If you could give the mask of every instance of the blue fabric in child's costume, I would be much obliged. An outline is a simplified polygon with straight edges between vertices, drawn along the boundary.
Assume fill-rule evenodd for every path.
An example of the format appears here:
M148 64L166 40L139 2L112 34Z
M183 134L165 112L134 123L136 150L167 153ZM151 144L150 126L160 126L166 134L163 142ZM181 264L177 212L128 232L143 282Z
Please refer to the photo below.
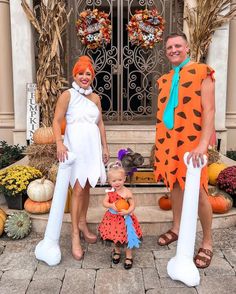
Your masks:
M137 235L133 225L133 221L130 215L129 214L125 216L124 217L126 226L127 236L128 241L127 248L131 249L135 247L138 248L139 248L139 244L141 243ZM116 211L110 208L109 207L109 212L111 212L113 214L119 214Z

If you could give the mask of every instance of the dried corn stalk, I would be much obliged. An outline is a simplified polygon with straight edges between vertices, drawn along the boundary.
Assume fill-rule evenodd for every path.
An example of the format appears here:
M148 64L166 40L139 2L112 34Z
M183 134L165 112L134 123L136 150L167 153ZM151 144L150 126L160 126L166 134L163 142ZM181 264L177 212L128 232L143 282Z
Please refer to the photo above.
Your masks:
M66 8L66 4L64 0L58 0L42 1L35 11L32 11L25 0L21 0L21 4L29 20L36 30L39 35L37 44L38 46L38 66L36 76L37 85L36 100L39 104L41 108L41 119L43 124L51 127L56 103L61 93L66 87L67 82L63 76L63 69L60 57L60 51L63 50L62 36L66 29L71 12L67 13Z
M186 4L186 14L185 19L188 25L189 30L191 58L196 61L199 62L202 58L206 56L208 48L211 42L215 30L221 26L226 22L232 19L236 14L236 8L234 3L233 5L231 0L197 0L197 7L191 8Z

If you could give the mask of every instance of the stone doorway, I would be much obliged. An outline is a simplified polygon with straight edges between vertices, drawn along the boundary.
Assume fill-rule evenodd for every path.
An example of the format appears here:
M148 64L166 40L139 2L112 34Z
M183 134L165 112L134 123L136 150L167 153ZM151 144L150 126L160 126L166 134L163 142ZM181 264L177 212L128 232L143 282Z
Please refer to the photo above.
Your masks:
M155 122L157 90L156 85L156 80L165 72L169 69L169 65L165 57L164 46L164 41L160 42L154 49L144 49L140 47L134 46L129 42L126 27L130 18L135 12L135 10L156 7L161 15L166 21L164 34L163 38L171 32L182 30L183 1L169 0L164 1L156 0L93 0L85 0L75 1L69 1L69 6L73 8L73 13L71 19L69 30L68 55L68 79L72 81L71 72L73 65L79 56L84 54L88 55L93 59L96 70L96 77L93 85L96 91L100 95L103 111L103 117L107 124L152 124ZM82 11L89 8L92 9L96 8L109 14L112 24L112 39L111 43L105 47L93 50L83 47L77 35L75 25L79 15Z

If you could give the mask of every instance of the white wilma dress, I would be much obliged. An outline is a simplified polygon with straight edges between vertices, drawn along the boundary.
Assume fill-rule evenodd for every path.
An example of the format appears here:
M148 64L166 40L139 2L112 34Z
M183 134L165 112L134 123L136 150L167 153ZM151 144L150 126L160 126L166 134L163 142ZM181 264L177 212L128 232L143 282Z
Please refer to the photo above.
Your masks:
M97 183L99 178L102 185L106 182L106 176L104 164L102 158L102 151L100 131L97 125L100 117L100 112L96 104L81 94L72 87L69 91L71 96L66 114L66 118L67 124L65 132L64 143L67 148L76 155L76 160L72 167L70 183L73 188L77 178L82 189L88 180L91 186L94 187Z

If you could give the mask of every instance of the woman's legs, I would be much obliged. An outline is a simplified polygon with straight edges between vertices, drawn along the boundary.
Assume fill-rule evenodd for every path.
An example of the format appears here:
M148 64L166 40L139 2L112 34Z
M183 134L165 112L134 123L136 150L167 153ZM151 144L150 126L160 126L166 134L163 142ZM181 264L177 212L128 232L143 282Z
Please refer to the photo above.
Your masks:
M71 216L72 226L72 255L73 255L75 259L80 260L83 256L83 251L80 242L78 223L81 212L82 203L83 199L83 190L77 180L74 186L72 194Z
M95 243L97 240L97 236L88 230L86 219L89 204L90 194L90 184L87 182L82 192L83 194L82 198L81 209L79 217L79 221L78 223L79 229L83 234L85 240L89 243Z

